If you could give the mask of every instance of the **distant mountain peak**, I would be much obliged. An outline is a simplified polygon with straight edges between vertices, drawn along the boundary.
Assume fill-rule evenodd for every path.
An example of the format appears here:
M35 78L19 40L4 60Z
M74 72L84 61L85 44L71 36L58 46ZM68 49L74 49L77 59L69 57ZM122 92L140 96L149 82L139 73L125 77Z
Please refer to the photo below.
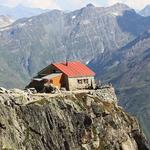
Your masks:
M14 19L16 20L17 19L29 17L35 16L49 11L50 10L46 10L38 8L34 8L28 7L20 4L14 7L9 7L1 5L0 6L0 15L5 15L9 16Z
M113 5L110 7L123 8L129 9L130 8L131 9L129 6L123 3L117 3Z
M90 3L85 6L87 7L96 7L91 3Z
M119 2L113 5L116 6L127 6L127 7L129 6L123 3Z
M146 8L150 7L150 4L149 4L144 7Z
M140 12L139 11L140 15L145 16L145 17L150 16L150 4L146 5Z

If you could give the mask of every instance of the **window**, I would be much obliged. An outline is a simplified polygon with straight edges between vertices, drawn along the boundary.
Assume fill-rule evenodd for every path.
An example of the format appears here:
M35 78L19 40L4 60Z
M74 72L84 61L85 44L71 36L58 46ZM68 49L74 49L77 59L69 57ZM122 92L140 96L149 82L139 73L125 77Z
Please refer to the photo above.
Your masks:
M54 69L53 68L52 73L61 73L61 71Z
M78 79L80 80L77 80L78 84L82 84L82 79Z
M88 84L88 79L84 79L84 83L87 84Z
M56 70L51 71L54 73L56 73Z

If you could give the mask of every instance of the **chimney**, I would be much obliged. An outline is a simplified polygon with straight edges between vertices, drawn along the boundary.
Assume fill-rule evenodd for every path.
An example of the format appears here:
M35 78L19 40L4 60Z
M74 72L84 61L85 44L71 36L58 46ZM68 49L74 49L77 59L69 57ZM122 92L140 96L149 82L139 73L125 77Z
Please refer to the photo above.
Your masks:
M66 66L68 66L68 60L66 58Z

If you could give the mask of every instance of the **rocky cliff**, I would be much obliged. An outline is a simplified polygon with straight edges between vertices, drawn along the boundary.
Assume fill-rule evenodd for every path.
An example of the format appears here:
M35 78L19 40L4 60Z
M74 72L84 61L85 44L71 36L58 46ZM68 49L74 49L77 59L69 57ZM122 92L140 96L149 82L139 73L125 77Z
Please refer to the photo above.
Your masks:
M124 112L122 108L117 105L117 101L113 87L105 87L95 91L90 91L64 92L60 94L29 94L23 91L17 90L7 90L1 89L0 93L0 149L22 150L26 149L31 150L84 150L97 150L95 149L104 150L148 150L149 148L146 139L142 132L136 119L130 116Z

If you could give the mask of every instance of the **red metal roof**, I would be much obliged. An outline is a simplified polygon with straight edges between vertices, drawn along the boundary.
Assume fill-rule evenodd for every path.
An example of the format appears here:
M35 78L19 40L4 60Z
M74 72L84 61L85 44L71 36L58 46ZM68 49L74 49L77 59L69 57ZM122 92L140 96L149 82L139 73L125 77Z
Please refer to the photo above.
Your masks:
M91 76L95 76L95 73L89 68L85 65L79 62L69 62L65 63L53 63L52 65L54 66L69 77L76 77Z

